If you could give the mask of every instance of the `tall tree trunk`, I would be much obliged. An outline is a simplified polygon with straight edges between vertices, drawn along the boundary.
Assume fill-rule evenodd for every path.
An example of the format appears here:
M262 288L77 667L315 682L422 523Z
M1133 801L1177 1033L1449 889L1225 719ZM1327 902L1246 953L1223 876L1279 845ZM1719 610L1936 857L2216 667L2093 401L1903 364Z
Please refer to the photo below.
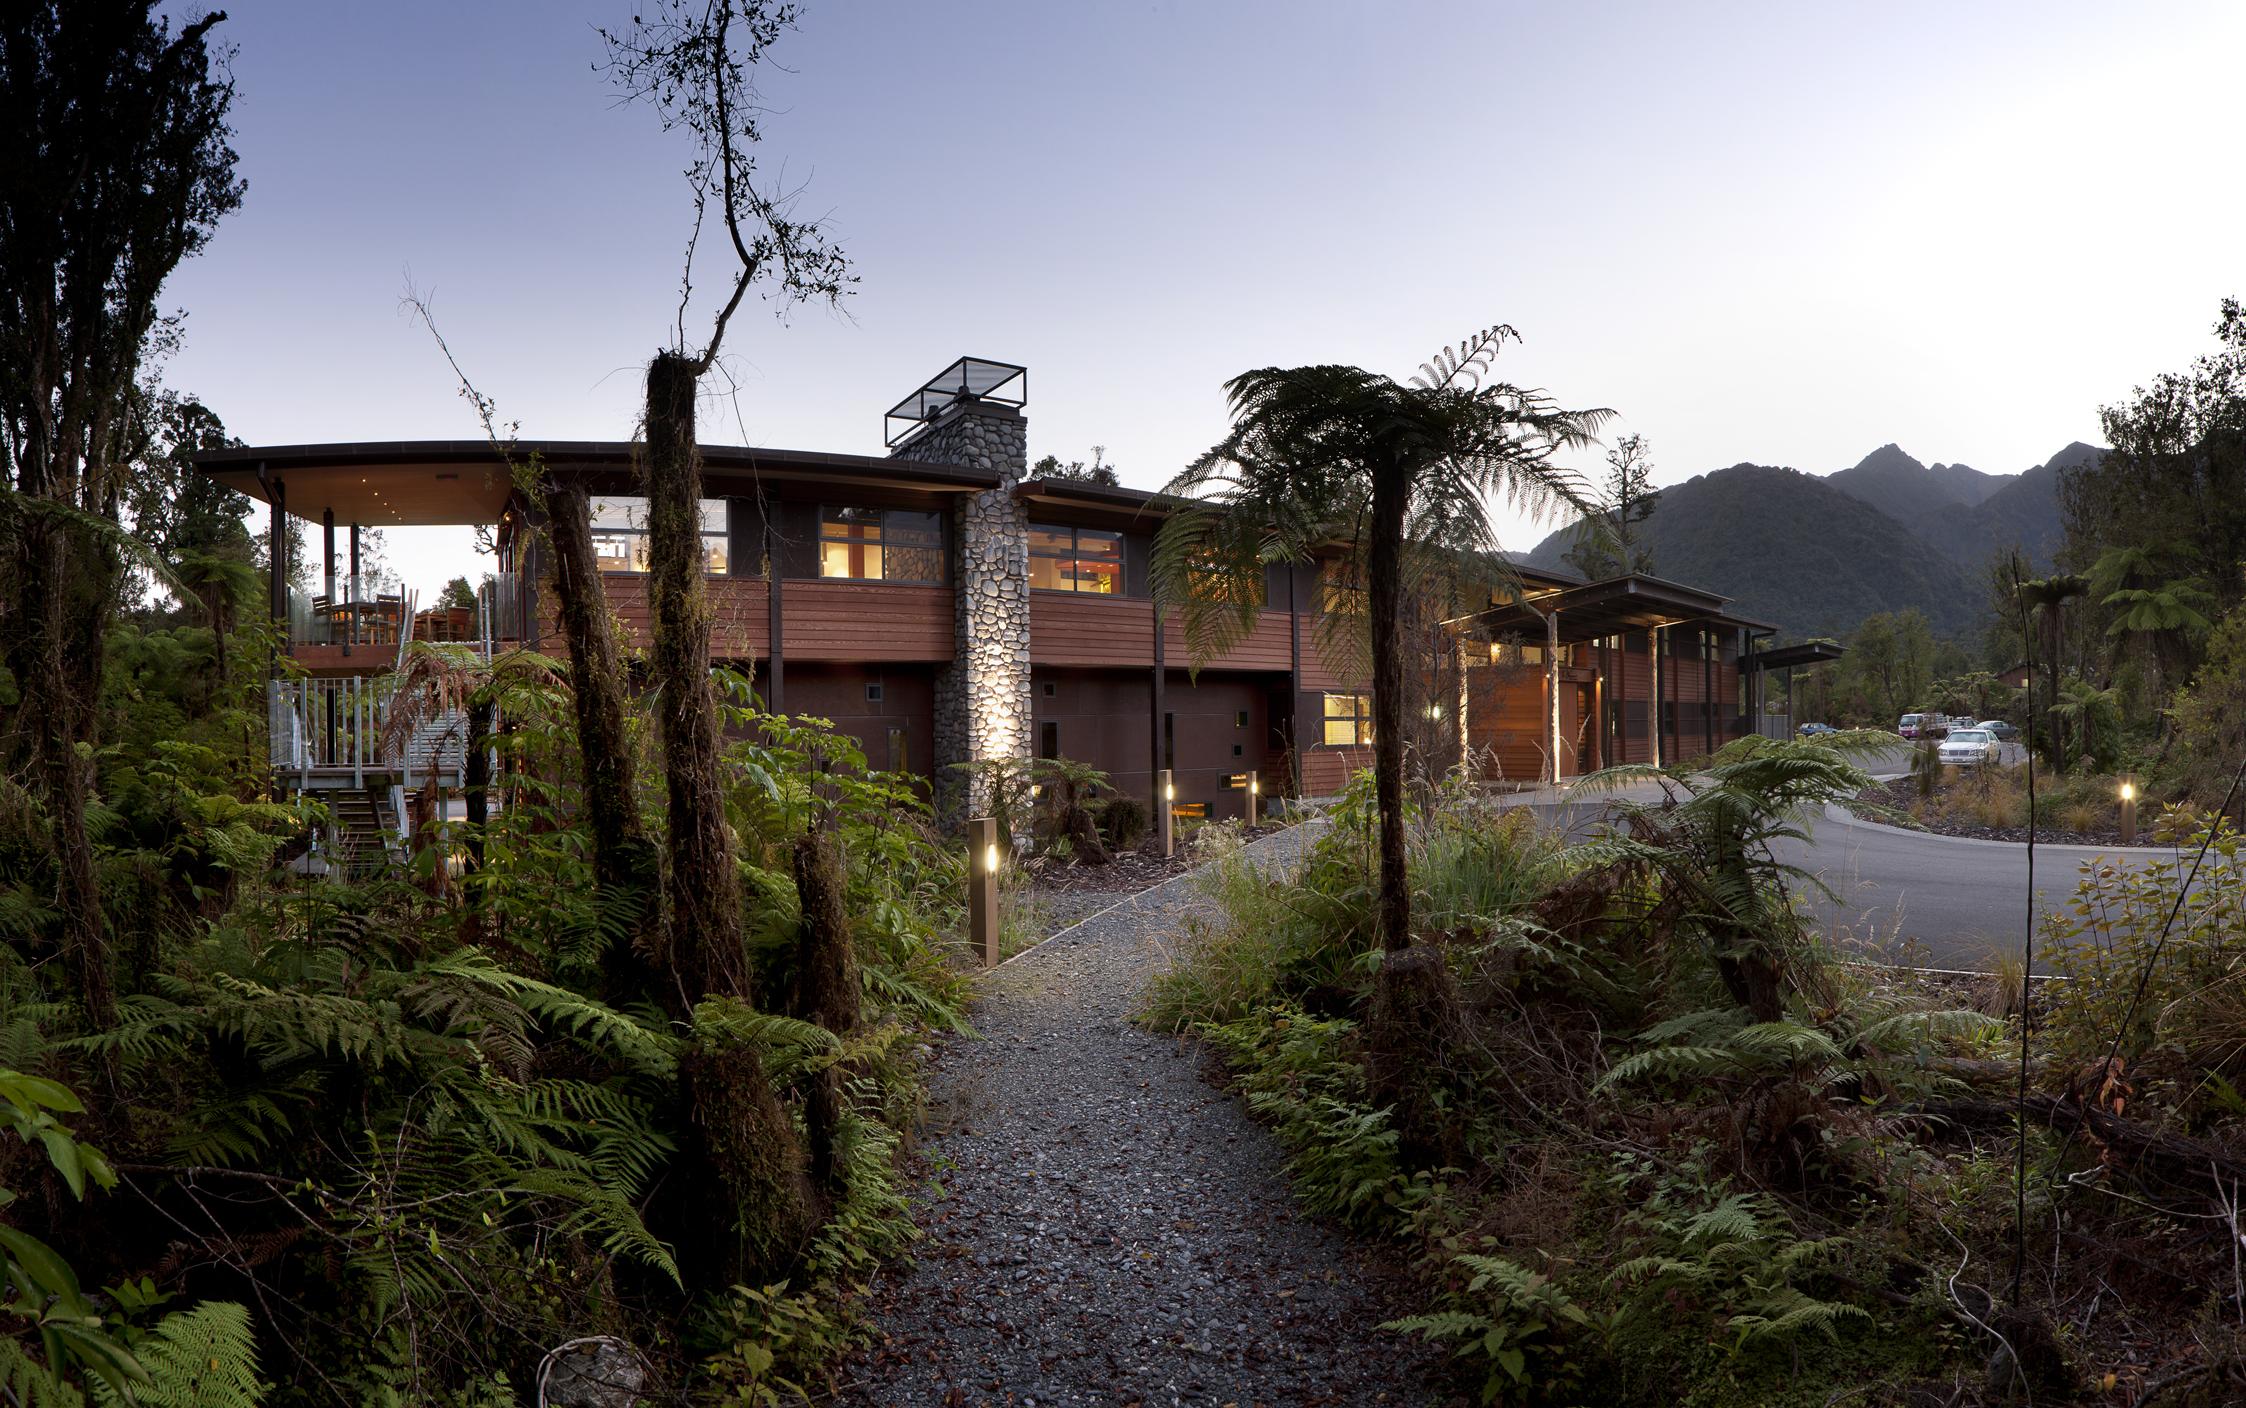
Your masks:
M591 537L589 498L581 487L547 485L547 536L553 551L558 620L568 654L579 746L583 801L591 835L595 887L606 894L634 896L640 906L638 922L615 933L602 956L605 985L614 1000L651 995L669 1003L668 985L654 980L660 967L643 958L643 949L659 959L661 946L657 859L639 818L633 753L626 723L627 673L609 613Z
M699 364L675 353L662 353L649 366L646 426L650 593L654 619L651 669L658 700L668 802L669 846L666 894L671 959L688 1005L711 993L749 998L750 984L743 945L739 880L723 809L715 700L710 682L709 619L699 510L702 471L695 439Z
M1402 646L1402 554L1408 487L1397 470L1376 475L1373 489L1368 558L1368 592L1373 680L1372 712L1377 811L1379 815L1378 929L1383 948L1392 954L1410 945L1410 913L1402 796L1405 673Z
M744 945L739 880L723 809L715 702L709 676L709 624L699 512L701 469L696 441L695 400L702 366L681 354L656 355L648 371L646 421L650 589L654 619L652 674L657 689L668 799L668 864L665 884L668 966L663 995L675 1018L691 1022L695 1004L711 996L754 1002ZM682 1267L700 1290L786 1271L823 1217L823 1201L806 1174L803 1150L752 1045L735 1039L700 1040L681 1068L688 1124L679 1207L688 1241L682 1241ZM735 1225L743 1232L738 1244L722 1248L710 1230Z
M468 839L469 864L472 869L481 870L484 858L484 828L489 818L490 754L495 713L495 706L486 689L479 689L470 699L467 711L467 737L463 779L466 796L466 818L471 828Z
M91 744L107 616L107 589L98 550L71 551L79 534L53 516L34 512L21 515L14 568L17 597L7 655L18 686L20 723L44 800L56 873L55 904L62 917L60 944L64 967L89 1027L99 1030L115 1025L117 1010L109 943L86 817L91 760L80 757L79 742Z
M846 1037L857 1027L860 1015L859 978L847 919L844 869L838 841L831 831L815 831L796 838L793 869L802 917L795 1016L816 1023L839 1037ZM806 1111L812 1176L828 1191L839 1196L846 1180L836 1152L844 1103L844 1072L838 1065L819 1073L810 1091Z
M612 626L591 540L589 500L580 487L553 485L547 491L547 534L555 556L554 571L559 623L568 653L583 778L583 797L592 838L592 860L597 883L604 888L649 887L653 874L637 810L633 761L626 725L625 669Z

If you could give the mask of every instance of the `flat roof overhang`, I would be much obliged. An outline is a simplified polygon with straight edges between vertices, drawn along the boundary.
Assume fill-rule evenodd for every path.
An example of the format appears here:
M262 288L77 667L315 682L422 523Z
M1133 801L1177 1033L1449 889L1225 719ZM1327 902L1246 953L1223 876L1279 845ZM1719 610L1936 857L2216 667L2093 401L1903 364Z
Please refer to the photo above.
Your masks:
M1846 654L1844 646L1825 641L1813 641L1769 650L1759 650L1742 657L1741 668L1746 671L1792 668L1837 660Z
M1025 503L1094 510L1156 520L1166 519L1173 510L1191 501L1157 492L1105 485L1063 478L1045 478L1024 481L1013 490L1014 498Z
M1557 613L1559 642L1575 643L1651 627L1700 622L1770 630L1765 624L1725 612L1726 597L1645 575L1632 575L1530 592L1513 601L1500 603L1472 618L1493 636L1516 635L1545 639L1548 615Z
M483 525L499 522L514 491L506 466L485 441L408 441L253 447L203 452L193 458L198 468L220 483L268 504L267 482L279 482L290 514L314 523L331 510L339 523L385 526ZM822 452L707 445L701 447L706 474L751 477L768 482L843 483L931 492L975 492L998 487L1004 480L997 471L946 464ZM525 441L511 447L521 460L538 455L550 471L613 474L632 471L638 447L630 442Z

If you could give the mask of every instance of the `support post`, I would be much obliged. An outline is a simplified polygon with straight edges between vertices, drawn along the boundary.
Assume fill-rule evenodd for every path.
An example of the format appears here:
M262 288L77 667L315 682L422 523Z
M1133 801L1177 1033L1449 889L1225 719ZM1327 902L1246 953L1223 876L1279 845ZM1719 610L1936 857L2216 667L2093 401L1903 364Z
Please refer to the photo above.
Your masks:
M1663 628L1656 624L1648 629L1652 689L1649 704L1649 732L1651 740L1651 762L1656 769L1663 765L1662 742L1662 708L1663 694L1661 660Z
M1000 931L999 869L1003 862L995 818L984 816L970 819L967 825L969 853L969 889L968 900L972 941L986 968L996 966L999 960Z
M271 611L283 646L289 643L287 598L289 569L289 537L286 525L286 506L285 483L278 477L272 480L269 497L272 508L269 547L269 578Z
M347 592L352 608L347 618L344 654L348 658L360 635L360 620L357 605L362 596L361 567L361 525L353 521L348 529L349 578Z
M1546 614L1546 663L1549 736L1549 780L1556 790L1561 780L1561 756L1562 736L1559 688L1559 635L1558 612L1554 610Z
M768 506L764 508L763 541L768 593L768 670L766 708L775 715L785 714L783 573L778 544L770 519Z
M1156 833L1163 859L1171 859L1175 854L1173 806L1175 799L1174 773L1166 767L1156 771L1155 814Z

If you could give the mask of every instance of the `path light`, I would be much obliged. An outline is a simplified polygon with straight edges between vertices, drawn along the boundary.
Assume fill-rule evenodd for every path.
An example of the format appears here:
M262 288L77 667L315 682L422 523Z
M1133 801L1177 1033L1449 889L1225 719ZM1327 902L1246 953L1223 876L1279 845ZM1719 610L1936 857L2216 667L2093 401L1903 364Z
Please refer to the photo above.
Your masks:
M2135 843L2137 826L2137 788L2133 775L2124 775L2119 786L2121 842L2126 845Z
M1173 805L1175 801L1175 790L1172 770L1162 768L1157 774L1159 800L1155 810L1157 838L1163 859L1174 857L1174 828Z
M1247 799L1247 825L1252 828L1259 822L1260 776L1251 773L1248 780Z
M987 967L995 967L999 960L1000 927L999 878L1002 856L997 837L996 820L991 817L976 817L968 822L970 869L968 884L971 938Z

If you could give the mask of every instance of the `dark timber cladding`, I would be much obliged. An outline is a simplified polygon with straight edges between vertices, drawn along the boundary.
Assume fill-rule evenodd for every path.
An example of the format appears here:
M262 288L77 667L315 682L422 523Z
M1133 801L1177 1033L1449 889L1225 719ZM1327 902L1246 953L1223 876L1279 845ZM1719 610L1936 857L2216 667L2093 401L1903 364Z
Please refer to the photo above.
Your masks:
M1154 537L1178 501L1159 494L1027 474L1026 373L1011 364L965 357L890 412L896 453L886 457L729 446L704 446L701 515L713 661L749 671L772 710L826 718L858 742L871 765L941 781L954 761L1002 755L995 748L1070 758L1108 772L1121 792L1158 807L1156 776L1170 770L1183 816L1241 816L1251 780L1270 794L1331 795L1370 762L1370 691L1360 665L1331 658L1319 631L1328 587L1320 563L1270 565L1260 614L1244 637L1216 659L1188 659L1177 615L1156 610L1149 568ZM1625 761L1674 761L1711 750L1753 726L1765 671L1828 656L1831 647L1752 648L1772 628L1728 614L1721 595L1640 574L1593 582L1524 567L1520 592L1459 623L1458 756L1480 756L1486 779L1527 783ZM196 457L202 472L271 506L274 541L285 561L288 517L320 525L330 567L317 575L334 601L334 527L471 523L489 526L499 555L488 610L493 645L551 648L556 636L539 486L516 480L534 458L547 483L578 487L596 504L594 562L628 648L651 638L640 450L630 443L535 441L515 445L513 467L480 440L307 445L214 451ZM291 640L294 664L315 675L360 677L393 668L395 639L367 649L355 615L327 627L340 641ZM279 573L271 606L276 621L321 623L321 602L293 601Z

